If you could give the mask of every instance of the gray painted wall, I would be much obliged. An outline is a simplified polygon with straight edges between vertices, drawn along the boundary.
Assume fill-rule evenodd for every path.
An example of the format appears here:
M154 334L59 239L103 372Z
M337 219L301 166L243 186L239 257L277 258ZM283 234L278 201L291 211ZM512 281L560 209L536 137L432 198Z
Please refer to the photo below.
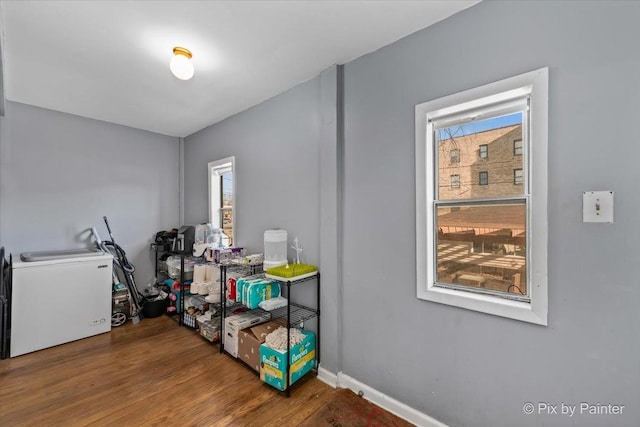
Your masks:
M126 250L128 259L136 266L135 279L141 289L153 275L153 265L149 245L156 231L175 227L178 222L178 142L175 138L104 122L12 102L7 102L6 116L0 119L0 233L3 245L15 255L25 251L74 248L86 246L89 234L86 230L94 225L103 238L109 238L102 217L108 216L116 241Z
M263 231L276 227L287 230L291 239L297 235L305 250L304 254L307 260L317 260L319 252L318 232L319 228L319 202L318 197L320 172L319 167L319 79L316 78L248 110L216 124L185 138L185 222L189 224L208 222L207 163L235 155L236 227L236 239L238 244L248 248L252 252L263 252Z
M640 426L640 285L640 228L637 223L640 200L637 194L640 129L635 125L640 111L640 57L638 53L640 2L483 2L444 21L345 66L345 182L342 370L347 374L415 408L453 426ZM549 168L549 327L542 327L416 299L415 248L414 105L545 66L550 67ZM524 402L625 404L622 416L523 415ZM581 192L587 190L612 190L616 192L614 225L581 223Z
M249 253L262 253L264 249L264 231L275 227L287 230L290 243L296 235L304 248L303 261L321 266L321 221L320 192L322 180L335 180L335 173L321 172L321 144L335 144L335 102L325 102L333 90L335 99L335 78L325 75L299 85L263 103L185 138L184 150L185 162L185 223L192 224L208 221L207 163L235 155L236 225L236 243L248 249ZM328 333L322 335L323 364L335 368L337 353L335 338L337 331L336 315L323 316L322 325ZM333 280L322 281L324 307L337 307L335 299L337 285ZM297 302L315 305L314 285L303 285L295 289ZM323 149L323 163L330 171L334 171L336 160L329 149ZM335 223L325 218L322 227L335 227ZM336 198L334 188L332 197L331 191L323 196ZM288 258L293 259L294 253L290 248ZM338 237L334 234L334 247ZM325 304L325 298L333 298ZM323 106L327 111L323 117Z
M320 73L320 112L322 125L320 132L320 214L320 264L322 274L321 321L322 330L321 365L332 372L339 372L341 368L341 338L342 294L342 275L341 264L342 260L341 233L342 190L343 176L341 160L343 143L342 118L342 66L333 66Z

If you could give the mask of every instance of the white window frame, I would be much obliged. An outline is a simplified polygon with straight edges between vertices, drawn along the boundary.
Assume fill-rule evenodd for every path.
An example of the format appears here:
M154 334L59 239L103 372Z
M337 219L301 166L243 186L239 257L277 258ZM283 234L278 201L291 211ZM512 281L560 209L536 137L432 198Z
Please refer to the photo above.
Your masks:
M233 225L232 232L232 242L236 246L236 230L237 226L236 219L236 191L235 156L230 157L208 163L208 169L209 221L214 227L222 229L222 219L221 192L220 185L212 185L214 179L220 179L223 174L232 172L232 221Z
M537 70L417 105L415 109L416 223L416 248L417 298L546 326L548 314L548 289L547 266L548 229L547 206L548 166L547 153L548 103L548 67ZM526 301L450 288L435 286L435 226L434 209L435 193L434 170L437 161L434 148L432 121L436 119L441 121L448 117L464 115L466 111L480 109L526 96L530 97L529 112L529 134L523 138L523 150L527 155L522 157L529 164L523 164L524 183L527 188L524 197L528 199L527 210L527 278L530 300Z

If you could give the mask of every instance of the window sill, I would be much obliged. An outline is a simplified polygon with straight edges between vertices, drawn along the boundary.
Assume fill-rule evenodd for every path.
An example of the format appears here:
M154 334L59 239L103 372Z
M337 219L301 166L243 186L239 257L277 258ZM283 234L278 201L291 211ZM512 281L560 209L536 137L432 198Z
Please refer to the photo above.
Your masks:
M471 310L541 325L547 326L547 316L546 307L536 307L533 302L530 303L510 300L494 296L438 287L431 285L425 290L419 290L417 296L420 299L458 307Z

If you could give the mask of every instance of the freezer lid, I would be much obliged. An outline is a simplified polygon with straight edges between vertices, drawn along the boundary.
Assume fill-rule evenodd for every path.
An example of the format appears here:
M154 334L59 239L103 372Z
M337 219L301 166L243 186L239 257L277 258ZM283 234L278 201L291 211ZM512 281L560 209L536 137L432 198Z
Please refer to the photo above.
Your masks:
M51 260L75 258L99 255L103 253L102 251L96 248L77 248L75 249L43 251L37 251L21 253L20 258L22 261L29 262L46 261Z
M106 253L100 250L92 248L81 248L77 249L50 251L40 251L26 252L21 254L19 259L14 259L13 268L27 268L31 266L79 262L109 261L113 258L111 254Z

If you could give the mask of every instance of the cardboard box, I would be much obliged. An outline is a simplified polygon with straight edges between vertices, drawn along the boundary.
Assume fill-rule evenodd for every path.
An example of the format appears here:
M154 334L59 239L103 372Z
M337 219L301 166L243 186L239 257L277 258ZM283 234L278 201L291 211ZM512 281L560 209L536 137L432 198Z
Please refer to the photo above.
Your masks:
M262 381L282 391L285 391L285 378L287 350L280 351L272 349L261 343L260 350L260 376ZM302 342L291 348L290 359L289 385L293 384L308 372L315 367L316 363L315 350L316 346L315 335L311 332L302 330L301 332L306 336Z
M238 357L238 352L239 334L241 330L245 329L270 320L271 314L263 311L257 312L247 312L234 315L225 318L224 333L224 348L228 353L234 357Z
M238 358L239 358L253 368L255 371L260 372L260 346L265 340L267 335L285 324L284 319L276 319L278 320L268 322L243 330L239 332L238 353Z

